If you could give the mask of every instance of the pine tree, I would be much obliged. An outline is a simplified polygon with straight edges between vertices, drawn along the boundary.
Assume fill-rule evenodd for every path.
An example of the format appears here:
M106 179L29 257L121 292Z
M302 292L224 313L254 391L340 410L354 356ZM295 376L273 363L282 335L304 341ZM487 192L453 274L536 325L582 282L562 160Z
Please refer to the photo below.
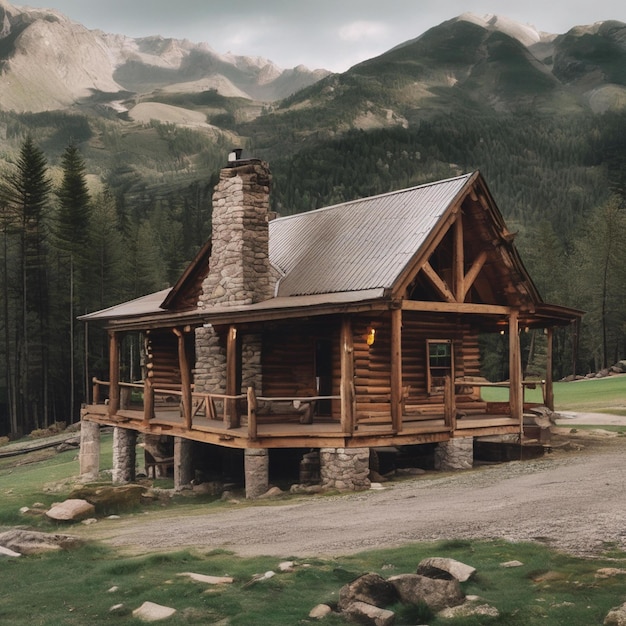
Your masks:
M88 239L91 210L91 202L86 180L84 161L75 143L71 142L65 149L62 159L63 178L57 193L59 203L55 230L56 244L64 260L64 272L67 278L66 285L66 309L68 316L65 326L69 332L69 353L68 357L70 384L70 397L69 408L70 420L74 421L76 390L76 353L80 352L77 346L75 321L77 310L83 312L85 301L84 287L88 282L88 268L86 246Z
M5 305L5 323L9 323L9 318L13 317L15 324L13 340L5 333L7 357L12 349L10 373L13 379L10 385L15 394L11 404L11 429L18 434L48 422L48 356L49 334L48 314L49 308L47 266L46 223L51 182L48 176L46 157L29 136L23 144L18 158L0 185L0 194L4 210L3 226L6 245L8 236L14 239L16 250L13 278L8 277L8 261L5 248L5 278L8 296L12 285L15 296L11 307Z

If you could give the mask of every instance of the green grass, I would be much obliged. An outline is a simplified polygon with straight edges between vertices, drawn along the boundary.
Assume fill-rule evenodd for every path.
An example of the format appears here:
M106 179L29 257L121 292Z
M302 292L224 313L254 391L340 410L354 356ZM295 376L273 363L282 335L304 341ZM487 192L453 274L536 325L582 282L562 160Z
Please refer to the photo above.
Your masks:
M266 557L243 559L225 551L181 552L135 557L123 557L100 546L89 545L74 551L7 560L0 571L0 622L17 626L37 624L43 626L98 624L140 624L129 614L147 600L177 609L177 613L165 623L172 625L225 623L233 626L266 625L276 626L314 623L306 616L317 603L335 603L342 585L364 572L377 572L386 577L401 573L412 573L421 559L430 556L449 556L477 568L476 578L462 585L466 594L476 594L500 611L499 618L480 617L451 621L421 613L431 626L446 624L526 626L541 625L588 626L601 623L608 611L626 599L623 578L598 579L595 574L599 567L626 566L626 555L618 554L618 563L611 559L581 559L554 552L539 544L514 544L501 541L485 542L456 541L431 544L410 544L401 548L365 552L357 555L332 559L297 559L295 571L278 574L270 580L249 584L254 574L277 569L278 559ZM178 575L183 572L233 576L232 585L209 586ZM423 622L407 621L416 610L396 605L399 615L398 624ZM517 559L524 564L516 568L503 568L500 563ZM326 625L345 624L336 614L323 620ZM117 612L111 613L111 606L123 604Z
M595 412L602 412L620 415L626 415L626 376L614 376L600 379L594 379L571 382L558 382L554 383L555 410L565 410ZM508 401L508 388L491 387L482 389L482 398L488 401ZM525 399L530 402L542 402L542 390L538 387L534 389L527 389L525 393Z

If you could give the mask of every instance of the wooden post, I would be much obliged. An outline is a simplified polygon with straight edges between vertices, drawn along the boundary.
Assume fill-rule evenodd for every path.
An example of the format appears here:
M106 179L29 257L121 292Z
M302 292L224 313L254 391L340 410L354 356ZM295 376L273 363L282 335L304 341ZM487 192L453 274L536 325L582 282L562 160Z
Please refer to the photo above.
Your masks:
M109 378L110 382L109 397L109 406L108 413L110 417L115 416L119 410L120 392L119 383L120 367L119 344L118 332L113 331L109 331Z
M456 429L456 415L455 392L455 387L451 376L446 375L444 379L444 424L450 428L453 433Z
M182 331L174 327L173 331L178 340L178 356L181 381L181 397L184 423L184 427L189 430L192 428L192 403L191 380L191 375L186 354L185 337Z
M237 327L233 325L228 329L227 344L226 383L226 395L234 396L237 395L237 366L238 362L237 335ZM225 428L237 428L241 425L237 408L237 403L235 399L225 399Z
M247 391L248 413L248 438L254 442L257 438L257 401L255 391L253 387L248 387Z
M510 314L509 319L509 379L510 387L509 392L510 412L513 419L519 420L520 428L520 434L523 434L523 395L521 365L520 336L519 338L519 314L517 310L513 310Z
M147 375L144 381L143 404L144 411L143 424L146 428L150 425L150 420L154 417L154 391L152 381Z
M395 434L402 430L402 417L402 350L401 346L402 334L402 308L391 309L391 416L392 428Z
M546 406L554 412L554 401L553 378L553 328L547 328L547 356L546 360L545 397Z
M99 404L100 400L100 386L98 381L96 377L92 377L93 388L93 392L92 403L95 405Z
M344 316L342 320L340 338L340 359L341 379L340 383L341 411L341 428L343 434L352 434L354 430L354 366L352 326L350 317Z
M464 268L464 250L463 227L462 212L459 208L454 227L454 234L455 238L454 247L454 292L457 302L463 302L465 298L465 294L464 281L465 277Z

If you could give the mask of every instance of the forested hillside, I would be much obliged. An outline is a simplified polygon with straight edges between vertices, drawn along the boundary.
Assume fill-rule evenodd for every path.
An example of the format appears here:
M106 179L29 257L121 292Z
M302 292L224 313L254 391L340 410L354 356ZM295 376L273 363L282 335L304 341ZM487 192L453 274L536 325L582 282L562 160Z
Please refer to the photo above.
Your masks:
M616 42L625 25L572 34L551 42L551 61L541 65L519 41L496 30L463 21L443 24L420 38L339 75L332 75L279 103L257 103L208 91L198 94L152 94L149 101L203 113L210 124L199 130L153 119L140 123L97 103L97 98L66 111L31 113L0 112L0 291L0 433L23 432L56 421L76 420L81 402L88 396L91 375L107 376L108 346L102 329L75 321L78 315L171 286L211 233L211 190L231 148L238 145L269 161L273 173L272 208L285 215L480 169L515 238L524 261L545 300L587 310L576 353L567 333L556 335L555 377L571 374L574 363L579 374L594 371L626 357L626 276L622 253L626 234L626 108L607 104L608 94L621 94L626 79L616 69L623 54ZM494 360L485 361L485 374L493 378L507 376ZM593 75L595 100L581 87L584 75ZM599 72L609 73L612 84L598 82Z

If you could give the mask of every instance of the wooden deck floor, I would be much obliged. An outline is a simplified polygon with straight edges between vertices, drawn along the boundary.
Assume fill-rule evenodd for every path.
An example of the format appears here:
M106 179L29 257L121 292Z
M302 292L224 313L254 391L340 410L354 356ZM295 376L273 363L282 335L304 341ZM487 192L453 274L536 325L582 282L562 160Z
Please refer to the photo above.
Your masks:
M178 436L184 438L222 446L242 448L335 447L373 447L391 445L410 445L445 441L455 437L515 434L520 432L520 424L506 415L472 415L458 419L455 433L445 423L443 417L433 415L417 419L413 416L406 416L399 433L392 430L390 417L376 422L358 422L353 433L342 433L340 421L316 420L310 424L302 424L296 421L277 421L270 423L263 421L257 424L256 438L250 438L247 423L235 428L226 428L222 420L212 420L202 416L194 416L191 429L186 429L178 406L158 407L155 411L155 417L146 425L143 420L143 411L134 409L119 410L116 416L109 417L107 405L89 405L83 411L83 418L105 425L120 426L148 434Z

